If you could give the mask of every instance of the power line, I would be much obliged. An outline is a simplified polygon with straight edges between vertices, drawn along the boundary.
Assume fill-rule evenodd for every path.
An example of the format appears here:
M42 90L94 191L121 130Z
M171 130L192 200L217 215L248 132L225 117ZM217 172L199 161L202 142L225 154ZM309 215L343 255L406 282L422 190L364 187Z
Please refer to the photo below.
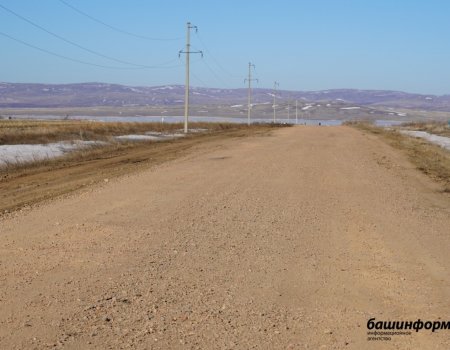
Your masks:
M229 89L230 87L216 72L205 60L203 60L202 59L203 63L210 72L214 77L217 81L225 87ZM199 51L204 52L195 47L196 46L191 46L195 49ZM204 55L203 57L205 57Z
M143 67L140 68L138 67L126 67L108 66L89 62L73 58L53 52L49 50L39 47L12 36L3 32L0 32L0 35L22 44L23 45L45 53L60 58L70 61L86 65L92 66L109 69L120 70L134 70L147 69ZM158 67L162 69L167 68L172 68L179 67L182 65L175 65L177 66L172 66Z
M78 48L95 55L115 62L129 65L141 68L158 68L159 66L169 64L176 60L171 61L162 63L157 65L151 66L133 63L128 61L126 61L109 56L103 54L85 47L72 41L61 36L51 31L36 23L14 11L8 8L1 4L0 3L0 8L6 11L20 19L37 28L58 39Z
M173 38L162 38L150 37L143 35L132 33L116 27L108 24L103 21L96 18L90 15L76 7L63 0L59 0L59 2L85 17L89 18L91 20L119 33L137 38L146 40L159 41L175 41L183 39L181 37Z
M195 80L197 80L202 86L206 88L207 86L207 84L194 73L192 71L191 73Z
M204 60L202 60L202 61L207 68L216 79L216 80L227 88L230 88L228 84L218 76L208 63Z
M212 59L221 70L228 75L236 78L237 76L232 74L232 73L223 67L222 63L221 65L220 63L211 52L208 47L203 40L199 34L197 34L197 37L202 45L205 51Z
M192 77L193 77L195 81L197 81L198 84L197 87L207 87L207 84L197 75L191 69L189 73ZM190 64L199 62L200 61L204 58L202 56L200 59L194 60L190 59Z

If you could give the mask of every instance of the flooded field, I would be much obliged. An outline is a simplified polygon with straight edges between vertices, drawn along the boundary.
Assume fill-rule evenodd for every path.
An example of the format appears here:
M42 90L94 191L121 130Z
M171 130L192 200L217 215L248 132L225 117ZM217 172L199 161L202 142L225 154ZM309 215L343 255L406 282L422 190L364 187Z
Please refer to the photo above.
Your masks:
M82 115L66 117L67 116L49 115L16 115L11 117L13 120L79 120L105 122L135 122L143 123L147 122L174 123L179 123L184 122L184 116L126 116L94 116ZM282 123L304 125L313 125L334 126L342 125L347 120L335 119L317 119L297 118L294 117L289 119L283 118L277 118L276 123ZM244 124L248 122L247 117L226 117L204 116L192 116L188 118L190 122L226 123L235 123ZM405 121L377 119L373 122L378 126L390 126L399 125L405 122ZM274 119L264 118L252 118L250 123L272 123Z

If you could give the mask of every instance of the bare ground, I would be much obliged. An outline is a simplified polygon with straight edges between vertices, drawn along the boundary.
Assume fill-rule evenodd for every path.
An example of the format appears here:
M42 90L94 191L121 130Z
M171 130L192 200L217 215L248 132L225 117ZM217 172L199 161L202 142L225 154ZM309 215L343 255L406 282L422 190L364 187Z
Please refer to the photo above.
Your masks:
M247 128L238 125L234 128L208 133L192 134L185 138L170 141L158 142L140 142L116 143L99 147L83 149L69 153L62 157L29 163L11 165L5 168L0 168L0 214L27 207L29 205L77 190L125 174L157 165L172 160L196 150L197 146L209 141L243 137L251 135L256 136L267 135L270 131L280 126L258 125Z
M182 158L112 180L100 186L87 187L74 194L16 214L1 220L0 289L0 349L60 348L74 349L450 349L449 330L433 332L423 330L410 336L394 336L390 342L367 342L367 320L449 320L450 298L449 254L450 196L409 162L404 154L384 143L378 137L347 127L298 127L274 131L273 136L208 140Z
M376 126L366 123L353 123L352 126L369 133L376 135L393 147L405 154L411 163L418 169L435 181L441 184L441 190L450 193L450 152L447 150L426 140L401 134L397 129L388 129Z

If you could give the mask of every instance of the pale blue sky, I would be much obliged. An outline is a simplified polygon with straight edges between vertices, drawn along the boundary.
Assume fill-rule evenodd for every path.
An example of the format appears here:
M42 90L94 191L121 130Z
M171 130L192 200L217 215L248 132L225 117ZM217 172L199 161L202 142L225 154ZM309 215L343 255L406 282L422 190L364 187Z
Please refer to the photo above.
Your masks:
M216 87L243 87L249 60L256 65L256 75L260 80L259 87L271 87L274 80L280 81L280 89L311 90L340 88L387 89L433 94L450 94L450 0L303 0L255 1L157 0L64 0L78 9L112 26L140 35L163 38L181 38L173 41L152 41L119 33L81 15L57 0L0 0L0 4L52 32L81 46L121 61L150 66L173 60L172 68L158 69L109 69L76 63L38 51L1 35L0 81L19 82L68 83L94 81L135 85L184 84L184 57L178 60L178 51L184 48L185 23L189 20L199 27L199 33L192 35L193 48L206 51L204 58L192 57L192 85ZM33 45L70 58L100 65L127 68L134 67L93 55L48 34L0 8L0 32Z

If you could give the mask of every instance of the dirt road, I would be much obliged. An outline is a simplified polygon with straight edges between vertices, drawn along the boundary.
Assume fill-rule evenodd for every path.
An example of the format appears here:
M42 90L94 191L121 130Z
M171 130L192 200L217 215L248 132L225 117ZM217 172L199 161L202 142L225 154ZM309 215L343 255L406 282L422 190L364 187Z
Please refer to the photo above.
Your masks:
M422 330L409 336L392 336L392 341L367 341L367 321L372 318L381 321L441 321L450 319L450 198L401 155L375 137L347 127L296 127L273 131L272 136L231 139L207 142L194 153L133 175L126 176L4 219L0 223L0 349L39 349L46 348L87 349L450 349L450 330Z

